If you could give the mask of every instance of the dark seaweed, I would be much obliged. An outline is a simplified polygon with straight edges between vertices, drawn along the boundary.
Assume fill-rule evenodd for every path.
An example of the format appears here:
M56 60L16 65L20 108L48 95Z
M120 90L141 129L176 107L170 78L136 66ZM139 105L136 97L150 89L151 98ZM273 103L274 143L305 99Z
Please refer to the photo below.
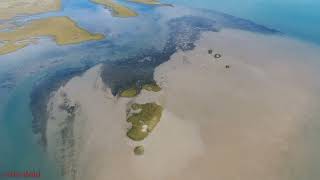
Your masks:
M48 116L47 108L51 93L57 90L66 83L72 78L77 75L81 75L88 68L75 68L71 69L66 69L58 71L46 77L45 80L41 81L35 85L32 91L31 96L31 100L30 104L31 110L33 116L32 127L34 133L40 135L40 139L39 143L45 147L47 145L46 132L47 121L49 117Z
M187 16L189 17L184 17L175 19L168 22L169 27L171 31L165 47L162 51L151 49L143 52L133 57L112 62L106 63L104 64L101 76L105 84L110 87L114 96L123 90L134 86L141 90L142 84L154 83L154 76L153 76L155 68L161 64L169 60L171 55L175 53L179 49L184 51L191 50L195 47L194 42L200 38L200 33L203 31L218 31L215 27L216 22L209 19L192 16Z

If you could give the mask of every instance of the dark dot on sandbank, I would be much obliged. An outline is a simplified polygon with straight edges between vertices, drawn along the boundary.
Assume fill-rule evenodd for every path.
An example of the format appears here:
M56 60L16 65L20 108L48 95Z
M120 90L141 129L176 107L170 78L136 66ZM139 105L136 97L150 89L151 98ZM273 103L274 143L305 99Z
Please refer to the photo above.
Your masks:
M214 55L214 58L218 59L222 57L222 55L217 53L217 54Z

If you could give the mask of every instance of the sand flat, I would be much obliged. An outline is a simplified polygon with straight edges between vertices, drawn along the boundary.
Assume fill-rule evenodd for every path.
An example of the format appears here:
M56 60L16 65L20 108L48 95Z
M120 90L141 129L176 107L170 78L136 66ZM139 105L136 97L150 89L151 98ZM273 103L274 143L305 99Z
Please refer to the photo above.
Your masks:
M2 0L0 3L0 20L8 20L20 15L30 15L34 14L43 13L51 11L56 11L60 9L61 7L61 1L59 0L40 0L42 1L36 0Z
M312 102L320 86L314 79L316 71L313 67L319 56L317 47L278 36L267 36L243 31L227 30L220 32L213 32L203 33L194 50L174 54L169 61L156 68L155 79L163 90L156 93L143 90L137 97L131 98L114 97L107 86L102 83L99 66L94 67L80 77L75 77L59 90L67 94L71 101L79 104L81 109L73 127L76 134L76 156L71 164L77 169L76 179L95 179L170 180L201 180L221 179L272 180L295 179L294 175L305 172L301 166L297 165L301 162L306 162L308 149L300 140L302 129L310 122L305 116L312 113ZM126 136L128 125L126 121L126 111L129 104L155 102L164 108L163 117L153 132L143 142L134 142ZM141 156L134 156L133 150L136 145L143 145L145 149L145 154ZM221 53L223 57L218 60L208 53L208 49L213 49L213 53ZM52 116L61 117L58 111L52 111ZM50 132L57 132L57 126L53 125ZM56 95L51 102L61 102ZM304 147L297 151L294 147ZM296 167L302 168L293 173ZM299 52L291 51L299 48ZM48 138L52 142L56 138ZM302 63L301 58L307 59ZM231 66L227 70L226 65Z
M319 48L314 46L277 36L266 36L243 31L224 30L218 33L204 33L195 50L187 52L181 52L174 55L171 60L157 68L156 76L166 95L166 107L177 116L187 121L197 122L200 126L200 133L205 145L206 153L200 158L190 163L187 169L167 179L259 179L272 180L295 179L293 171L299 171L305 173L308 168L294 169L300 162L308 156L309 149L298 138L306 125L312 122L305 116L308 114L316 114L310 110L320 84L315 79L315 68L319 54ZM207 52L212 48L215 53L222 53L222 58L217 60ZM306 148L298 153L292 146L300 146ZM230 65L229 70L224 67Z

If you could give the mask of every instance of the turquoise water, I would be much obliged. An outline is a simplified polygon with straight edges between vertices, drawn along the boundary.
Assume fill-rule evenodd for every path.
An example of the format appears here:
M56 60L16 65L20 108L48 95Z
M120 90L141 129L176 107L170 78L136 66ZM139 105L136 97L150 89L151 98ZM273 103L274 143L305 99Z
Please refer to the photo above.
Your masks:
M39 179L53 180L57 178L57 174L55 170L55 165L51 164L44 151L39 146L36 139L32 133L32 123L32 116L29 107L30 101L29 94L32 88L32 84L34 83L34 79L31 78L27 79L18 87L11 93L10 97L7 102L4 109L2 118L0 118L1 126L0 140L2 144L0 150L0 161L6 165L2 164L1 173L6 172L10 172L14 171L18 172L31 171L37 171L41 172L41 178ZM12 179L20 179L18 178L9 178Z
M216 10L239 17L251 20L255 22L278 30L293 37L308 41L315 43L320 44L320 0L166 0L169 2L183 5L193 7Z

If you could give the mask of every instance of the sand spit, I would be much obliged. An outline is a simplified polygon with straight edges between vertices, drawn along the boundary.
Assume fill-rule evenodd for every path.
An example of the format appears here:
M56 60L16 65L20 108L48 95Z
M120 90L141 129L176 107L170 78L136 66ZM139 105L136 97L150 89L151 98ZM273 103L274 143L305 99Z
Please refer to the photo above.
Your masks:
M313 81L314 74L313 63L319 56L315 47L277 36L267 36L244 31L224 30L220 32L203 33L194 50L175 53L170 60L156 68L155 79L162 89L157 93L144 90L135 98L114 97L110 88L104 85L100 76L102 66L97 66L89 70L80 77L75 77L57 91L55 95L50 101L49 109L51 118L48 122L48 146L50 154L59 161L66 164L64 172L67 179L94 179L169 180L209 180L216 179L227 180L231 179L248 180L280 180L293 179L294 170L292 163L298 163L307 156L304 150L297 152L292 147L302 144L298 139L302 127L307 124L306 114L312 113L313 99L320 86ZM127 107L134 103L155 102L164 108L161 120L153 132L143 142L134 142L126 136L128 125L126 121ZM145 154L138 156L134 155L133 148L143 144ZM68 121L73 123L67 136L61 136L61 129L65 128ZM67 149L66 153L62 158L60 149ZM218 59L214 58L215 52L223 56ZM213 53L209 54L207 49L213 49ZM71 115L74 120L67 119Z
M74 21L67 17L49 17L51 18L40 19L29 22L25 25L21 27L15 28L9 31L0 32L0 42L5 44L0 48L0 55L7 54L16 51L29 45L36 42L40 38L45 37L49 37L53 39L58 45L65 45L81 43L81 42L93 40L100 40L105 37L101 34L92 34L84 29L78 26Z

